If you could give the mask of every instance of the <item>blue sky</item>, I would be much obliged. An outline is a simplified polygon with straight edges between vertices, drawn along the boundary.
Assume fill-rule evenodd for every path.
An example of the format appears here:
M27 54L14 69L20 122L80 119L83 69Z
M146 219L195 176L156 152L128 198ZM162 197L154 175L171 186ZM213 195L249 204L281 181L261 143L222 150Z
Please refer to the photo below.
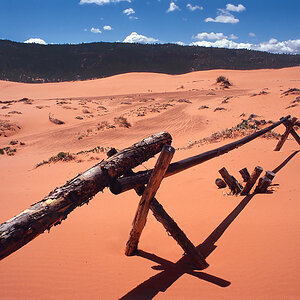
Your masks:
M300 0L227 0L119 0L0 0L0 39L7 39L20 42L34 42L52 44L100 42L98 41L113 42L168 43L177 43L187 45L212 46L230 48L243 48L282 53L300 53Z

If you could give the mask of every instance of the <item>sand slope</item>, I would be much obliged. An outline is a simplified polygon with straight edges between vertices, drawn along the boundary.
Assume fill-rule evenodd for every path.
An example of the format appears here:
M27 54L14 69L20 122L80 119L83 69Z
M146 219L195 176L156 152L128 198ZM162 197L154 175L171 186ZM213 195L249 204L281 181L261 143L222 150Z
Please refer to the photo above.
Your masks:
M299 147L293 139L289 138L280 152L273 152L277 140L260 138L237 150L164 180L156 197L196 246L204 242L203 251L211 252L207 259L210 265L207 270L187 273L181 264L174 265L182 256L182 250L151 215L141 239L142 256L126 257L123 250L128 237L138 200L134 192L130 191L114 197L108 190L96 196L89 204L75 210L61 225L42 235L15 253L0 262L1 299L120 299L237 299L297 299L300 295L298 274L300 269L299 213L299 154L290 157ZM184 149L175 153L174 161L198 154L230 142L231 139L211 144L194 144L193 142L226 128L231 128L254 113L258 119L277 121L281 117L289 114L300 118L297 94L281 95L290 88L300 88L300 67L276 70L238 71L219 70L196 72L178 76L137 73L125 74L103 79L77 82L39 84L25 84L0 81L0 149L9 146L17 151L12 156L0 155L0 223L5 221L44 197L52 190L104 158L108 147L123 148L154 133L165 130L172 134L174 147ZM218 190L214 183L220 168L224 166L240 180L238 170L246 166L250 171L258 164L266 170L273 170L289 157L292 158L277 172L272 193L245 197L227 195L228 190ZM36 169L35 165L62 151L73 153L98 147L99 151L79 154L74 161L45 164ZM214 82L219 75L226 75L234 85L225 90ZM123 128L118 117L124 117L131 124L130 128ZM49 115L66 123L58 126L49 121ZM139 168L152 167L156 161L152 159ZM283 125L275 131L281 134L284 130ZM18 141L16 145L9 145L14 140ZM23 98L30 100L17 101Z

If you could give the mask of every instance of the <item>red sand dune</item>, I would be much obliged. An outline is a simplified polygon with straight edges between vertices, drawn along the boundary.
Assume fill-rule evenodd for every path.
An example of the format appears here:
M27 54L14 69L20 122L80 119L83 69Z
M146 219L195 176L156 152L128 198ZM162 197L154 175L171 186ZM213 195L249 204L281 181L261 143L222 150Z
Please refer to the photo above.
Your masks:
M259 138L245 146L164 180L156 197L196 246L204 242L207 251L213 251L207 258L210 267L203 271L188 272L181 264L174 265L182 256L182 250L150 214L139 246L143 256L125 257L124 250L139 199L132 190L116 197L107 190L99 194L87 205L76 209L61 225L42 235L0 262L0 299L120 299L288 299L300 298L299 277L300 266L299 215L299 154L295 154L276 174L272 193L247 197L227 195L228 190L218 190L214 183L220 168L224 166L241 181L237 170L247 167L250 171L259 164L265 170L273 170L300 148L293 138L288 139L279 153L273 151L278 140ZM39 84L25 84L0 81L0 101L17 100L25 97L31 100L0 104L0 149L9 146L17 151L14 156L0 155L1 184L0 193L0 223L4 222L41 199L51 191L104 158L105 152L79 154L74 161L45 164L35 169L35 165L62 151L74 153L91 149L97 146L123 148L156 132L169 131L173 137L173 147L184 148L191 142L209 136L213 133L234 126L254 113L260 119L277 121L280 117L290 114L298 118L300 112L296 94L281 95L290 88L300 88L300 67L276 70L240 71L219 70L196 72L175 76L157 74L131 73L103 79L78 82ZM217 143L195 145L189 149L176 151L173 162L220 146L233 141L228 139ZM228 90L214 84L219 75L225 75L234 84ZM128 128L120 127L114 118L124 116L132 126ZM66 123L58 126L48 121L49 114ZM152 167L156 161L152 159L139 168ZM274 131L281 134L285 128L281 126ZM8 145L13 140L19 141L16 145ZM225 109L214 111L218 106ZM208 108L198 109L205 104Z

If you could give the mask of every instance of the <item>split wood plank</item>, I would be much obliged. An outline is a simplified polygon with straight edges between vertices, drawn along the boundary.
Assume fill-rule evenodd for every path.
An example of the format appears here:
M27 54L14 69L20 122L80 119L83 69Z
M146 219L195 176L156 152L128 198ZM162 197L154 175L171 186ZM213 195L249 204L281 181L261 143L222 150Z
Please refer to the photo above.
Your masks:
M224 154L237 148L253 140L280 125L290 118L290 114L277 122L263 129L241 139L228 144L192 157L187 158L177 162L170 164L170 165L165 175L165 177L171 176L197 165ZM150 177L152 170L142 171L138 172L134 175L116 179L111 183L110 188L111 192L115 194L119 194L128 190L133 189L137 186L147 183Z
M165 145L162 149L148 183L144 191L140 201L138 207L133 223L133 226L130 235L129 239L126 245L125 254L129 256L134 255L136 252L140 237L146 223L148 212L149 212L150 202L155 195L161 183L167 169L176 150L173 147Z
M257 166L251 174L250 177L249 181L246 184L243 190L242 189L241 195L248 195L248 194L262 172L263 170L263 168L259 166Z
M69 213L77 207L89 202L94 195L109 185L112 179L125 173L129 170L139 165L161 151L163 145L172 143L172 139L170 134L166 132L161 132L145 139L128 148L122 150L106 160L101 162L88 170L67 182L64 186L57 188L42 200L32 206L15 217L0 225L0 259L4 258L20 248L45 231L50 229L52 226L60 224L62 220L66 219Z
M297 121L297 118L295 117L290 120L292 121L285 122L286 130L282 136L280 140L276 146L274 150L275 151L280 151L285 141L287 140L288 136L293 128L293 127Z

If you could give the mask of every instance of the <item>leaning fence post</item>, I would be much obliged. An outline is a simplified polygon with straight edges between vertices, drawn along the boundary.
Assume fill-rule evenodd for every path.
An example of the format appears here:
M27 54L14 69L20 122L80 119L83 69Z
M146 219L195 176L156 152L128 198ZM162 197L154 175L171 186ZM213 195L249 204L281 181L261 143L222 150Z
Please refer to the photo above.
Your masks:
M256 181L264 169L259 166L257 166L251 174L250 179L249 179L241 193L241 195L247 195L250 191L251 189L254 185Z
M233 193L236 194L240 193L242 189L240 185L237 180L233 176L229 174L225 167L223 167L223 168L219 170L220 175L222 176L224 180L227 184Z
M150 202L155 195L160 185L162 180L174 154L175 150L173 147L165 145L162 149L161 153L152 172L148 183L141 198L133 223L133 227L130 233L130 236L126 246L125 254L129 256L134 255L137 249L137 246L143 229L146 223L147 216L150 206Z
M273 150L276 151L280 151L280 150L282 147L285 141L286 141L289 134L293 128L293 127L297 121L297 119L298 118L294 117L290 120L292 121L287 121L286 130L282 136L280 140L276 146L277 147Z

